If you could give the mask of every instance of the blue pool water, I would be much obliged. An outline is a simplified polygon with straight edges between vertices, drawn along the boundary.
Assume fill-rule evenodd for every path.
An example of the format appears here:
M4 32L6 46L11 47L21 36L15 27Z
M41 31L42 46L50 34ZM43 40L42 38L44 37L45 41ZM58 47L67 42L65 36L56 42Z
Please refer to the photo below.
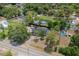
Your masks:
M61 31L60 34L62 37L65 36L65 32L63 31Z

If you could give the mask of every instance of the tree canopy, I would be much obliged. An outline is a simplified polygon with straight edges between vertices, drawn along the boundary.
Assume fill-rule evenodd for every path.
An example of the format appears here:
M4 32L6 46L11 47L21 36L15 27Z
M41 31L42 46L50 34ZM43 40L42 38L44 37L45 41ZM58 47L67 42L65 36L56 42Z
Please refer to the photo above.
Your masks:
M25 42L25 40L27 40L29 36L29 32L28 34L27 29L25 25L21 22L14 20L16 21L10 21L9 30L9 38L11 41L19 43L19 44Z

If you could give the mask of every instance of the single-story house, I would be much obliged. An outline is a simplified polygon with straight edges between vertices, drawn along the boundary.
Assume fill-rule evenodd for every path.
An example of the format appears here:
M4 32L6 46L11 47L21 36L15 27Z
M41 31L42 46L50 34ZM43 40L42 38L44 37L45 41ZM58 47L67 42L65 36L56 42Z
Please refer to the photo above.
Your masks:
M76 17L71 20L70 21L70 26L71 24L70 29L75 30L77 29L76 25L79 24L79 17L77 16L73 16Z
M35 31L44 31L45 32L45 36L49 31L49 29L45 27L38 27L36 28L35 27L31 28L32 30L32 34L35 35L36 35Z

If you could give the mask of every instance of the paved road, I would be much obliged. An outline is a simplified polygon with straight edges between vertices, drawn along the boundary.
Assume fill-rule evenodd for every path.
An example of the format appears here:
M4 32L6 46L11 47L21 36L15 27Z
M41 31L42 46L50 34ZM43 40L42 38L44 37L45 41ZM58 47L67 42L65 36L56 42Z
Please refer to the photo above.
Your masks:
M10 41L5 40L4 41L0 41L0 47L3 48L9 49L14 51L15 53L16 51L16 55L19 56L49 56L49 54L46 54L48 53L38 51L33 48L29 47L30 48L26 47L18 46L13 46L8 42Z

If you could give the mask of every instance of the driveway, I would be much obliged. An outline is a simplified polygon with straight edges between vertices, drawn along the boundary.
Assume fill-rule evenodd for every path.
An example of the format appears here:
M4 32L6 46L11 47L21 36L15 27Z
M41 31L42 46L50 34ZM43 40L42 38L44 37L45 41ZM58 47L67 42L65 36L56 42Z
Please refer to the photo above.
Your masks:
M29 47L16 46L12 46L9 41L10 40L2 40L4 41L0 41L0 47L3 48L9 49L15 52L16 54L16 56L50 56L50 55L44 52L42 52L38 51L33 48L28 46Z

